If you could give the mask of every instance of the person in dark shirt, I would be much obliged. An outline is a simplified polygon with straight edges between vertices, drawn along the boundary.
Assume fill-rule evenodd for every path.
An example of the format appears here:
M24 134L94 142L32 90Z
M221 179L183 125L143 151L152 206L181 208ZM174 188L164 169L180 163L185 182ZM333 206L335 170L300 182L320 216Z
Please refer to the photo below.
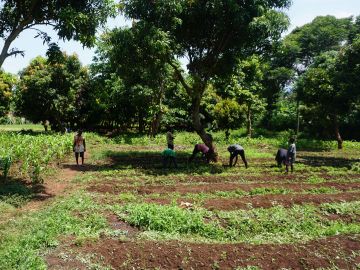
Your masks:
M209 160L207 156L207 155L209 152L209 147L205 144L196 144L194 148L193 152L190 158L189 157L189 162L193 162L192 161L198 153L202 153L202 158L206 158L208 163L209 161Z
M242 160L244 163L246 168L248 168L248 164L246 159L245 157L245 153L244 149L241 145L237 144L233 144L229 146L227 150L230 152L230 161L229 163L230 167L235 166L238 160L238 156L239 154L242 159ZM232 163L235 157L235 161L234 164L232 164Z
M282 148L278 149L275 159L279 168L284 164L285 166L286 162L287 154L287 150Z

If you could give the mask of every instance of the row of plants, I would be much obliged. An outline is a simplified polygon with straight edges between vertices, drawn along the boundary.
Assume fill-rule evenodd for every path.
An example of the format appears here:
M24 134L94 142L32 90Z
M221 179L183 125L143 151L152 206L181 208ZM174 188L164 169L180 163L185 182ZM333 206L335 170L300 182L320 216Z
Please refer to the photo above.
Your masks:
M276 206L269 208L256 208L248 210L222 211L209 211L201 208L189 209L180 208L176 204L166 205L160 205L149 203L130 203L124 206L117 205L113 206L113 211L118 215L119 219L124 220L130 224L144 230L143 236L153 239L176 239L180 238L194 239L205 241L226 242L230 243L237 242L242 242L255 244L300 242L327 236L332 236L340 234L356 234L360 232L359 223L348 223L342 219L332 220L325 217L332 214L347 215L356 218L359 214L359 202L344 202L342 203L326 203L318 207L311 205L296 205L290 208L286 208L282 206Z
M41 182L42 178L41 176L51 161L60 160L72 150L72 138L70 135L54 134L48 134L26 135L13 132L15 133L0 133L0 159L3 165L7 163L7 166L2 166L4 177L8 175L10 168L9 162L18 164L19 172L22 176L28 176L34 182Z

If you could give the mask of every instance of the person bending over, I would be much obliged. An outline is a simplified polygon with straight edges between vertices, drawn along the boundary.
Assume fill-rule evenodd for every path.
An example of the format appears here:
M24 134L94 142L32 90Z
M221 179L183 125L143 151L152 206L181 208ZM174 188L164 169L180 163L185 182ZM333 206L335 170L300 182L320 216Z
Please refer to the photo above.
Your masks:
M204 160L205 158L208 163L210 159L210 155L209 155L211 151L208 150L210 150L208 146L205 144L196 144L194 148L193 152L190 158L189 157L189 162L192 162L195 157L198 153L202 153L202 157Z
M175 151L169 148L167 148L162 152L163 162L163 168L167 168L168 167L170 168L172 163L173 163L175 168L177 168L176 155Z
M233 144L228 147L228 151L230 152L230 161L229 163L230 167L235 166L238 160L238 156L239 154L241 158L244 163L246 168L248 168L248 164L246 159L245 157L245 153L244 149L241 145L237 144ZM235 157L235 161L234 164L232 164L232 163Z
M289 152L285 149L282 148L278 149L275 159L277 163L277 165L280 169L282 165L282 164L286 165L287 152Z

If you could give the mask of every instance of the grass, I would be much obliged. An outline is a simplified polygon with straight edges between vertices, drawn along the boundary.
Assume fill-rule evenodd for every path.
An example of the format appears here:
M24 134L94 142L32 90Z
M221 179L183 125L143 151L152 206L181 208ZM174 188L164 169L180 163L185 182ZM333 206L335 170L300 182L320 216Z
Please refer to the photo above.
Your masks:
M25 130L40 131L44 131L44 127L42 125L36 124L11 124L7 125L0 125L0 131L18 131Z
M151 235L152 239L176 239L180 236L189 239L202 239L202 241L229 242L242 242L254 244L277 243L289 243L307 241L315 238L340 234L352 234L360 233L360 224L351 224L341 221L332 221L325 218L320 214L315 206L308 205L302 206L297 205L291 208L285 208L281 206L277 206L266 209L259 208L259 209L228 211L208 211L200 208L195 210L183 209L175 205L138 204L130 203L123 207L115 207L114 212L123 220L146 231L153 232ZM324 209L341 208L341 204L326 204ZM348 203L347 208L355 209L358 205L358 202L354 203Z
M108 229L106 220L101 214L99 206L94 203L90 196L82 193L79 193L65 199L59 199L50 206L34 214L29 214L24 216L17 220L10 220L6 223L0 225L0 262L2 269L46 269L45 261L39 255L40 250L56 247L59 243L59 236L75 236L77 244L81 244L87 239L98 238L100 234ZM81 212L81 216L75 214Z

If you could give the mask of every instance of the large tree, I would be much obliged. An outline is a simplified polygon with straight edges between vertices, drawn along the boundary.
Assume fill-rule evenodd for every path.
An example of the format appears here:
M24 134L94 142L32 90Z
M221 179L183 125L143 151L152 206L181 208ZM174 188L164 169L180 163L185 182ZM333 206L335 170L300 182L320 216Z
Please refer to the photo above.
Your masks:
M72 39L80 41L85 46L93 46L95 39L95 35L97 27L105 23L108 16L114 13L114 4L112 0L25 0L13 1L15 0L2 0L0 3L0 38L3 38L4 43L0 53L0 68L7 57L24 53L24 51L11 47L12 42L18 37L21 32L28 29L32 29L38 32L38 36L41 36L45 41L49 41L48 35L44 32L35 28L40 25L48 25L52 26L60 38L69 40Z
M162 32L161 48L167 47L167 53L162 54L162 61L166 61L174 70L177 79L184 87L192 102L192 119L194 129L214 153L213 139L205 130L201 123L200 114L200 106L202 97L211 79L220 74L232 70L236 60L242 55L247 55L251 52L260 51L268 47L272 40L277 39L282 31L287 27L287 18L279 9L288 7L291 1L285 0L243 1L233 0L208 0L192 1L184 0L178 1L162 0L158 1L124 0L124 14L138 23L142 23L150 29L155 28ZM190 82L184 78L184 74L175 61L182 57L188 58L187 71L191 78Z
M145 127L149 127L149 132L152 136L157 132L162 118L165 111L165 94L170 90L178 86L172 81L173 72L170 66L166 61L161 61L162 57L163 51L168 52L163 48L162 39L162 32L154 28L150 29L140 23L136 23L130 28L117 28L102 35L100 42L99 41L95 62L92 66L92 71L96 81L103 81L103 90L113 97L109 101L108 108L113 114L116 124L124 127L136 122L140 132L144 132Z
M0 117L5 115L5 114L9 112L10 107L10 103L12 95L12 90L16 83L16 77L13 75L4 71L0 70Z
M292 32L283 39L274 58L276 62L286 68L291 67L294 71L290 80L292 82L296 82L299 77L314 63L314 59L323 53L331 51L338 51L345 44L346 44L356 31L356 27L354 25L354 21L352 17L346 18L338 18L328 15L330 16L318 16L311 22L300 27L295 28ZM300 113L300 102L297 98L297 126L296 130L299 131Z
M339 52L330 52L324 53L314 59L314 62L300 78L297 84L297 89L300 99L316 114L321 116L321 118L328 121L333 129L338 143L338 148L342 150L342 138L339 127L341 123L350 112L354 105L358 104L360 96L360 85L359 81L360 71L360 36L353 43L346 46Z
M58 130L62 129L64 124L73 126L81 120L78 111L81 106L81 101L78 94L82 92L83 87L87 85L88 75L86 69L82 67L77 56L73 54L69 56L56 50L50 51L48 59L40 57L35 58L20 74L20 80L15 92L16 108L16 113L34 122L42 122L49 120L53 130Z

